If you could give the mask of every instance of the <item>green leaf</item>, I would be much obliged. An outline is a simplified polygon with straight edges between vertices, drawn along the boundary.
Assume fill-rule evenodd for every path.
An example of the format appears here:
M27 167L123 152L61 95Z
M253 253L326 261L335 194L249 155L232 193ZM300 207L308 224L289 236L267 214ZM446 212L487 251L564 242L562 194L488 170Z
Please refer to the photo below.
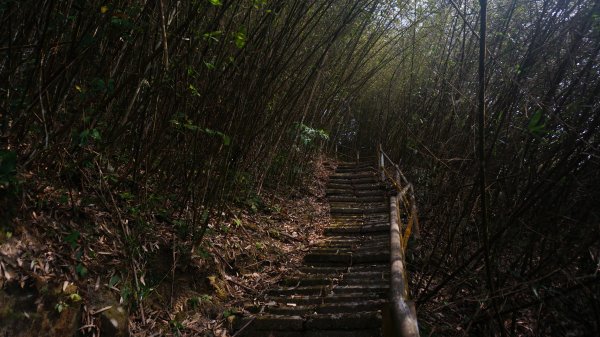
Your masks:
M188 88L191 94L194 96L200 97L201 96L199 92L195 86L191 84L189 84Z
M77 247L78 245L78 241L80 237L80 233L77 231L72 231L72 232L64 238L65 242L69 243L73 249Z
M61 301L55 305L55 309L60 313L69 306L65 303Z
M80 263L76 266L76 271L81 277L85 277L88 273L88 272L87 268Z
M208 0L212 5L216 6L220 6L222 5L222 1L220 0Z
M535 112L532 116L529 122L528 127L529 132L535 136L539 136L538 137L542 136L548 132L545 128L545 123L542 122L542 110L540 109Z
M208 68L206 69L212 70L216 69L216 66L212 63L204 61L204 65Z
M78 302L82 300L82 298L79 294L75 293L74 293L70 295L69 296L70 300L74 302Z
M234 41L237 48L241 49L245 46L246 42L246 35L244 31L242 29L234 34Z
M541 110L537 110L533 115L530 120L529 125L530 128L539 124L540 121L542 116L542 112Z
M229 136L219 131L214 130L207 128L203 131L207 134L213 136L220 136L222 139L223 143L225 146L229 146L231 142L231 140Z
M92 129L91 132L91 138L97 141L101 139L101 136L99 131L97 130L99 129Z
M183 125L184 128L192 131L196 131L201 130L200 127L197 126L190 123L187 123Z
M222 134L223 142L223 143L225 146L229 146L231 142L231 141L230 137L224 134Z
M109 283L109 287L113 287L120 282L121 278L117 275L114 275L110 278Z
M210 42L217 42L219 41L219 37L221 36L223 32L219 30L215 31L205 33L202 35L204 39Z

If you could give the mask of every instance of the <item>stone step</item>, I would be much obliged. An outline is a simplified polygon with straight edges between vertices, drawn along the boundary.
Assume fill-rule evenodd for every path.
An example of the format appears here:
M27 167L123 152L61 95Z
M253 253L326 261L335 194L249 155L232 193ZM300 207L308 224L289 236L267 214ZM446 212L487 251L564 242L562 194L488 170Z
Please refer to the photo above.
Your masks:
M388 283L390 274L389 271L383 271L379 272L365 272L333 273L326 274L320 273L300 273L295 275L280 282L280 286L289 287L310 286L317 285L331 285L335 284L348 285L354 285L363 283L366 284L377 284Z
M354 227L358 228L367 227L389 227L388 221L371 221L367 222L349 221L336 221L324 228ZM385 233L369 233L362 235L364 236L368 236L372 235L381 236L385 235ZM336 234L326 234L325 241L331 238L336 237ZM337 236L342 237L349 239L347 235L342 233ZM361 237L358 241L363 241L361 234L357 236Z
M310 245L311 249L326 248L330 248L334 249L338 248L361 247L377 246L386 245L390 243L389 236L389 231L385 233L379 232L371 232L368 234L383 234L381 235L370 235L369 241L359 240L353 240L352 235L345 235L348 233L343 233L331 234L330 238L320 242ZM345 237L347 240L342 239Z
M357 264L378 263L389 263L390 259L389 251L385 252L367 253L360 253L356 254L348 253L333 254L327 253L309 253L304 258L305 263L313 265L346 265L348 266Z
M364 293L372 294L373 293L379 294L388 292L389 286L388 284L364 284L360 285L344 285L322 286L309 286L287 287L281 287L268 291L269 296L280 296L303 295L317 295L323 297L332 294Z
M385 263L390 261L385 258L389 256L389 248L385 249L381 249L380 247L366 247L368 248L351 250L345 249L333 249L325 248L321 250L315 250L310 253L311 257L304 259L309 263L315 263L319 264L328 263L336 264L343 263L355 264L368 263ZM329 255L336 256L344 256L341 258L337 259Z
M345 208L341 207L332 207L330 210L331 215L342 214L350 214L354 215L365 214L377 214L382 213L386 214L389 213L389 207L383 206L384 207L361 208L349 207Z
M330 208L347 208L345 207L354 208L361 208L365 209L385 207L383 208L389 208L389 204L382 200L384 198L378 198L381 200L369 201L334 201L330 200Z
M378 224L374 225L354 226L344 226L328 227L324 229L325 235L334 234L359 234L377 232L382 232L389 233L389 224Z
M354 162L341 162L336 166L339 168L343 168L362 167L373 167L373 164L369 162L361 161L363 162L356 162L352 161Z
M356 219L355 217L351 218L345 218L340 216L336 216L336 218L331 221L329 227L357 226L387 225L389 222L386 220L390 217L386 214L370 214L369 216L361 219Z
M320 337L330 337L345 336L350 337L377 336L381 336L380 330L382 325L382 314L378 311L370 312L343 313L331 314L318 314L308 315L304 317L298 315L294 316L284 315L269 314L256 317L248 317L236 318L234 321L234 328L239 329L248 325L239 336L259 336L266 337L270 336L279 337Z
M351 236L343 234L336 234L326 235L322 242L330 242L337 241L341 242L344 241L369 242L367 240L373 240L375 239L383 241L386 237L389 237L389 233L383 233L377 232L375 233L371 233L359 235L355 235ZM336 227L340 227L344 225L336 225L328 227L325 228ZM361 226L366 226L364 225L358 225ZM375 224L378 225L380 224Z
M329 197L335 196L350 197L356 197L360 198L365 197L379 197L383 196L385 192L379 189L373 190L355 190L349 191L351 190L333 189L326 189L326 196Z
M333 266L303 266L298 269L299 272L307 274L314 274L337 273L347 273L351 274L355 273L372 272L376 272L389 273L390 269L390 265L384 265L376 264L374 265L359 265L347 267Z
M389 214L385 213L386 214L378 213L373 213L375 214L360 215L344 214L340 214L336 215L331 219L331 223L336 225L345 224L354 224L359 225L366 224L385 223L389 222Z
M379 196L370 196L362 197L339 195L332 195L328 197L328 201L331 203L342 202L359 203L363 203L382 202L384 203L388 200L383 195Z
M367 167L372 168L373 166L373 164L369 162L343 162L338 164L337 168L350 168L363 167Z
M337 264L348 265L352 264L353 258L352 254L346 253L341 254L319 253L313 253L311 252L304 256L304 263L315 264L315 263L322 264Z
M374 169L370 166L359 166L357 167L337 167L335 171L336 174L341 173L351 173L374 172Z
M346 244L330 245L321 245L315 246L305 255L314 254L357 254L373 252L377 252L389 250L389 242L380 241L376 243L371 244L367 243L358 243L351 246Z
M375 171L370 164L345 163L338 166L335 173L330 176L326 192L330 205L331 223L324 230L324 240L310 245L310 250L304 257L304 265L280 282L278 287L270 290L262 297L260 304L247 303L245 309L257 315L235 319L234 326L238 329L249 323L237 336L310 337L370 337L383 335L382 312L387 311L389 292L390 272L389 208L386 188L379 182Z
M370 252L389 251L390 247L390 241L385 242L367 243L362 243L351 246L347 245L343 245L315 246L309 253L329 253L333 254L344 253L359 253Z
M388 280L390 275L390 270L385 270L387 271L372 271L352 272L344 273L343 278L347 280L352 279L381 279ZM389 265L385 267L389 268Z
M359 197L372 196L380 196L385 192L377 188L377 190L359 190L355 191L355 195Z
M358 277L351 277L339 276L328 276L288 278L280 282L280 285L286 287L332 286L335 285L343 286L366 285L386 285L389 281L381 275L372 278Z
M380 182L376 176L372 175L371 175L367 177L351 178L345 177L335 177L333 176L329 178L328 183L334 183L345 184L349 183L362 184L375 184Z
M375 328L371 329L351 330L319 330L297 331L275 331L255 330L245 331L238 335L238 337L376 337L383 336L381 330Z
M307 305L297 305L294 303L281 303L281 305L269 306L265 308L264 312L279 315L304 315L325 314L348 313L367 312L371 311L372 312L382 310L388 301L383 299L373 300L351 302Z
M268 296L267 299L276 303L281 303L285 301L299 305L307 305L331 303L348 303L358 301L375 300L382 299L387 300L387 293L384 294L380 293L368 293L360 292L358 293L340 293L328 294L324 296L318 295L293 295L288 297L282 296L277 297L273 296Z
M385 192L380 189L331 189L327 188L326 191L326 196L328 197L332 196L355 197L369 197L378 196L378 197L382 196Z
M366 172L337 172L333 174L330 176L330 180L333 179L351 179L349 180L368 178L377 178L374 172L368 172L364 171Z
M380 190L384 191L385 189L382 185L374 183L364 183L358 184L354 182L342 183L334 183L330 182L327 186L327 189L331 189L336 190L334 189L345 190Z
M351 245L346 243L342 243L335 245L317 245L312 247L309 253L323 253L328 252L333 254L345 252L352 253L372 251L385 251L389 250L390 246L390 240L382 241L368 242L362 243L362 242Z

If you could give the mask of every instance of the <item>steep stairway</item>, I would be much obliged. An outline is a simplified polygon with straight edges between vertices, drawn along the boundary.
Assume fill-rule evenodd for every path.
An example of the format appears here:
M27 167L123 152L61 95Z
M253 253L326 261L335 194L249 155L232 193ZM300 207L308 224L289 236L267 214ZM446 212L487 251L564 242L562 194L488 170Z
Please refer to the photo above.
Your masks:
M330 178L327 190L332 222L324 231L325 239L313 246L304 258L304 266L259 300L259 304L247 308L253 315L237 319L234 324L235 336L286 337L368 337L383 336L388 309L390 267L389 204L384 187L379 183L373 168L366 164L341 164Z

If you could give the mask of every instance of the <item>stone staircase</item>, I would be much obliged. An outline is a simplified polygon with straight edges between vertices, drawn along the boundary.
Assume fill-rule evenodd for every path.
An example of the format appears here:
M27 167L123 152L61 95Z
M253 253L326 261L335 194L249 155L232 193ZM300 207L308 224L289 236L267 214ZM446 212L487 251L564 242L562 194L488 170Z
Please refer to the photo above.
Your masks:
M261 299L261 305L246 308L254 315L237 319L234 324L235 336L286 337L371 337L388 335L388 307L390 264L389 203L384 187L378 182L374 169L367 164L341 164L330 178L327 194L331 207L332 225L324 230L325 239L311 248L304 258L304 266Z

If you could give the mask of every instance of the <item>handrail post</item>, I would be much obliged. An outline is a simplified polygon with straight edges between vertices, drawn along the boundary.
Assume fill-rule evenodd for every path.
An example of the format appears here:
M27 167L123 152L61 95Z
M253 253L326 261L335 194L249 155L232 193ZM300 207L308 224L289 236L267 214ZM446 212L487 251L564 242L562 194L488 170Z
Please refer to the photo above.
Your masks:
M398 220L398 211L396 207L397 199L396 195L390 198L390 241L391 249L390 258L391 262L390 287L390 297L392 313L392 327L394 330L394 336L403 337L419 337L419 331L415 312L411 310L411 306L406 301L406 286L404 280L404 259L400 236L401 235Z
M379 144L379 159L380 177L382 182L386 181L385 180L385 163L384 156L381 144Z

